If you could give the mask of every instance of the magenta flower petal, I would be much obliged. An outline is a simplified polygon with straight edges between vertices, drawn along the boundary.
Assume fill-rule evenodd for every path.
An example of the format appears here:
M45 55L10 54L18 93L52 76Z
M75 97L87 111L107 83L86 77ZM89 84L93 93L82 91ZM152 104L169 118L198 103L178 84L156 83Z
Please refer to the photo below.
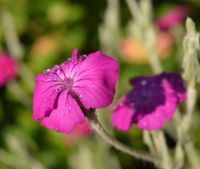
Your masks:
M87 137L89 137L89 136L91 133L91 127L89 122L85 120L81 123L79 123L75 125L72 131L72 133L66 133L63 138L64 143L68 146L71 146L77 142L83 141L81 140Z
M164 73L151 77L138 77L131 80L131 83L134 87L132 91L131 91L123 97L122 101L119 102L113 112L112 124L118 129L125 131L129 128L131 124L135 123L139 129L153 130L157 130L161 128L167 121L171 120L176 110L177 105L186 99L186 92L181 78L179 75L172 73ZM125 119L127 120L121 121L117 119Z
M77 94L80 98L81 101L86 108L99 108L107 106L112 102L115 92L115 85L118 78L118 65L116 61L110 57L109 57L98 51L88 55L86 59L82 62L78 69L78 73L75 75L75 79L73 89Z
M189 11L187 6L182 5L168 11L165 15L161 16L157 19L156 24L161 30L164 30L169 29L177 24L178 24L187 16L188 12Z
M81 123L77 124L73 130L77 135L88 136L91 132L91 127L89 122L85 120Z
M169 83L169 84L176 95L178 99L178 103L179 103L183 102L186 98L186 94L185 89L182 78L181 79L180 75L176 74L165 74L167 73L163 74Z
M121 97L123 98L119 101L119 103L115 108L112 115L112 120L114 127L118 129L123 131L127 131L131 126L132 122L133 110L129 107L123 104L125 104L125 99L126 101L125 97ZM126 115L124 115L124 112L126 112Z
M106 106L111 103L114 96L115 90L115 86L118 75L118 65L116 61L108 56L105 55L100 52L96 52L88 55L88 57L83 57L77 58L78 50L74 49L72 53L72 57L68 61L61 64L55 66L51 69L47 69L44 73L38 74L35 78L35 85L33 101L33 119L36 120L41 119L41 125L53 130L60 132L69 132L73 130L73 128L84 120L84 116L80 106L84 106L88 109L93 108L97 108Z
M17 66L16 61L7 54L3 53L0 53L0 87L6 85L7 83L15 78L17 74Z
M80 71L78 70L80 65L81 65L83 60L82 58L78 58L77 53L78 55L78 50L76 49L74 49L72 53L72 55L70 59L66 62L65 62L62 64L60 66L62 70L62 71L59 72L61 77L62 77L63 80L66 77L68 77L74 80L75 82L75 75Z
M76 101L71 97L73 96L68 95L67 92L62 92L59 97L58 100L58 104L57 108L52 111L48 116L48 114L45 116L40 124L50 129L51 130L55 130L59 132L63 132L63 133L71 131L77 123L80 123L84 121L84 116L79 106Z
M48 74L48 72L44 74L38 74L35 78L36 83L35 90L33 98L33 119L36 120L37 120L44 117L47 112L51 111L54 107L55 105L55 101L58 94L58 86L60 85L59 83L54 81L53 79L58 79L58 77L53 74L49 72Z

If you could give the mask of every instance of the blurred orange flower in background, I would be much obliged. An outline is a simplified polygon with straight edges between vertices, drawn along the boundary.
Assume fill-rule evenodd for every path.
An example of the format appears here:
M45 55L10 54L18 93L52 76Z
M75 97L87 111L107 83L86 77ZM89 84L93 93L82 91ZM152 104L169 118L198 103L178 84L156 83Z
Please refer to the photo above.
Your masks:
M58 49L57 40L55 36L49 35L44 35L40 37L36 39L36 40L33 44L31 51L32 54L36 56L46 56L54 54Z
M129 63L144 64L148 63L148 54L144 46L141 45L140 42L139 42L133 38L127 37L126 37L121 40L119 45L120 55L121 59L125 62ZM156 50L159 57L159 58L163 59L169 57L172 51L172 50L174 43L174 38L172 34L168 32L163 31L159 31L157 34L156 41Z

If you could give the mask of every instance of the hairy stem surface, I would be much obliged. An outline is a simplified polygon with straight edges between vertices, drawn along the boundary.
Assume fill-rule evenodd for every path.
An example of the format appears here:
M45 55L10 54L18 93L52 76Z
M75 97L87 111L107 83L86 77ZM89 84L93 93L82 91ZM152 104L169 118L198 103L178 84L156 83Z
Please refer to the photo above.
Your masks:
M91 111L86 112L87 117L90 122L91 126L96 133L109 144L111 145L120 151L136 158L139 159L150 162L157 163L158 161L158 159L150 154L146 152L134 149L127 146L123 144L117 140L107 132L105 130L102 126L98 120L96 115L93 109L91 113Z

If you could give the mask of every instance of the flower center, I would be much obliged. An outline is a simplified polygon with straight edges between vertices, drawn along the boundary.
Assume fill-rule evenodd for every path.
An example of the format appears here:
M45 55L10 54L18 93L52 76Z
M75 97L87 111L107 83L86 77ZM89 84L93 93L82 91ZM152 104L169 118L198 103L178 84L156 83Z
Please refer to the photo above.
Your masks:
M158 106L163 105L164 105L165 101L165 94L161 86L158 84L150 82L148 84L146 81L142 81L140 86L135 86L134 90L128 95L128 97L133 104L133 108L135 109L136 113L140 113L146 114L150 113L155 110Z
M65 78L64 80L64 84L65 88L70 90L73 84L74 80L70 78Z
M64 90L65 90L69 91L73 85L74 81L74 80L66 75L61 66L57 65L55 65L53 70L54 72L57 76L58 78L59 76L59 81L60 81L62 85L60 86L63 86L59 88L59 91Z

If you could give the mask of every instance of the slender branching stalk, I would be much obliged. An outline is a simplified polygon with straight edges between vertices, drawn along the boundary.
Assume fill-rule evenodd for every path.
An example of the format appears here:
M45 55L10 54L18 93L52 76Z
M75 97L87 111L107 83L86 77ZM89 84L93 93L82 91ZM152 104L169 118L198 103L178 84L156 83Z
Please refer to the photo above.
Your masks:
M154 164L158 164L159 162L158 158L157 158L149 153L139 150L134 149L125 145L117 140L112 136L103 128L96 115L96 113L94 109L86 109L80 100L76 93L72 93L73 98L76 100L84 114L87 118L88 119L93 130L105 141L109 144L117 149L122 152L129 155L142 160L154 163Z
M88 111L86 112L87 116L87 117L90 123L93 130L103 139L109 144L117 149L122 152L131 156L135 157L135 158L150 162L157 163L158 163L158 158L146 152L139 150L134 149L127 146L117 140L106 131L105 130L102 126L98 120L96 115L94 111L95 110L92 110L88 112Z

